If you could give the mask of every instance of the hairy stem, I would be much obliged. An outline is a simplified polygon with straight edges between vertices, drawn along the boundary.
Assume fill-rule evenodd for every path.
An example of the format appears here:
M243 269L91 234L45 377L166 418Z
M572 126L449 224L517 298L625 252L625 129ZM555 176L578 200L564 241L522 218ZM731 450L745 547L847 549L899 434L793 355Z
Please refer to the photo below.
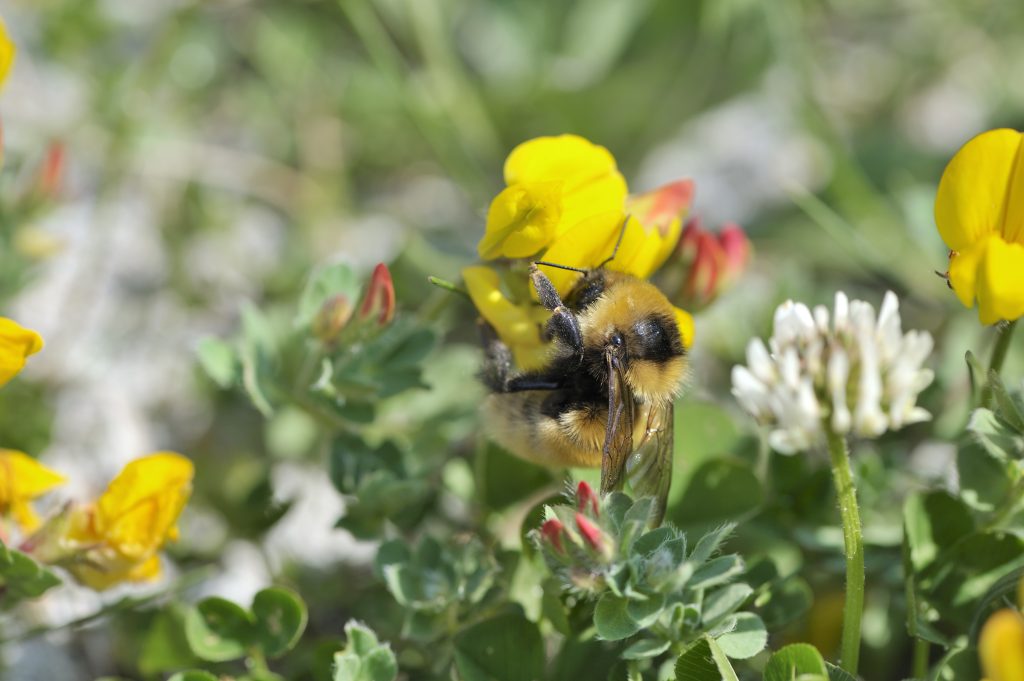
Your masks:
M863 540L855 489L846 442L842 436L831 431L826 424L826 431L834 481L838 498L843 530L846 566L846 582L841 651L841 667L856 677L858 667L865 582Z
M923 680L927 676L930 653L930 642L921 638L916 638L914 644L913 671L913 678Z

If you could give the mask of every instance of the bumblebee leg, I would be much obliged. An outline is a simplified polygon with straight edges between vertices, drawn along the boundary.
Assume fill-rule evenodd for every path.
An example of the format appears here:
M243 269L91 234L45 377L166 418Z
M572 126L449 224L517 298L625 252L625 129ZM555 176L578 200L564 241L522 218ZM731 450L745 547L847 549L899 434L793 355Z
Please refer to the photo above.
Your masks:
M498 336L493 327L483 319L478 319L478 328L485 357L480 376L485 385L495 392L507 392L512 366L512 356L509 348Z
M583 341L579 323L575 316L564 304L549 278L540 271L534 263L530 267L530 276L542 305L553 313L546 325L545 330L549 337L560 340L577 354L582 356L583 350Z

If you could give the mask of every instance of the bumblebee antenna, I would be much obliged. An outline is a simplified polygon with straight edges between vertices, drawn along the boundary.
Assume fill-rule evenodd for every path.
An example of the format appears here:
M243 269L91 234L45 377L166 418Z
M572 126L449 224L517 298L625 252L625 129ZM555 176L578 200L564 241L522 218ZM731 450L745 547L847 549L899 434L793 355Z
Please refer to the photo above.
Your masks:
M599 265L596 269L602 269L605 265L614 260L623 240L626 229L631 216L627 215L622 225L615 245L612 254Z
M615 258L623 240L626 229L631 216L627 215L622 225L615 245L612 254L598 265L595 269L601 269ZM536 261L533 265L551 267L585 274L592 270L584 269L543 261Z
M588 270L560 264L553 263L542 261L537 261L533 263L536 266L545 266L560 269L582 273L586 274Z

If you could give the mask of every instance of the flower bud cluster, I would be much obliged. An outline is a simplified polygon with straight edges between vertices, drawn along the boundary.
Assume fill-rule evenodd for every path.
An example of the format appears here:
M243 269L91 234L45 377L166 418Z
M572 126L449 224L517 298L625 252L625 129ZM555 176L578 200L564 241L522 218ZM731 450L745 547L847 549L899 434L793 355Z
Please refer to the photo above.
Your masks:
M902 332L898 298L891 292L886 293L877 317L873 305L860 300L849 301L844 293L838 292L833 312L820 305L811 310L805 304L788 301L775 310L773 334L766 345L758 338L751 341L747 349L747 365L732 368L733 393L743 408L770 429L769 444L777 451L789 454L814 448L824 439L826 427L835 433L870 438L931 418L928 412L916 404L918 395L932 382L933 372L923 366L934 345L930 333L918 331Z
M326 345L333 346L339 342L342 332L347 328L354 317L359 324L383 327L389 325L395 315L396 301L392 278L388 267L381 262L374 268L357 312L350 297L341 292L325 299L312 322L312 334Z

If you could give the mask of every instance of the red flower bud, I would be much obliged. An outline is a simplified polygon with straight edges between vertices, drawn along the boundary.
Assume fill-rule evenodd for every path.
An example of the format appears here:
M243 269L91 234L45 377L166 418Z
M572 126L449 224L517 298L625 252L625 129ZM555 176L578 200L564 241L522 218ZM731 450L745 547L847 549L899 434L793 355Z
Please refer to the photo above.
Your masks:
M591 486L585 481L581 480L578 485L576 494L577 506L578 511L585 512L589 506L594 517L599 517L599 503L598 498Z
M46 155L39 173L37 182L38 190L42 197L54 198L60 189L64 172L65 158L65 145L59 141L52 141L47 148Z
M604 539L602 531L585 516L578 512L575 516L576 525L584 539L590 547L599 552L603 551L604 545Z
M353 307L347 296L343 294L336 294L327 299L321 306L312 322L312 332L319 340L326 344L332 344L347 324L353 313Z
M678 219L683 219L689 210L693 200L695 185L691 179L683 179L669 183L649 192L628 198L626 211L646 227L655 227L663 237L668 234L674 221Z
M675 257L685 271L680 285L677 278L678 292L673 301L688 310L701 309L709 304L740 276L745 269L751 257L751 247L748 237L736 223L727 223L718 234L705 230L698 218L693 218L685 226L678 245Z
M395 296L392 279L386 264L380 263L374 268L367 291L359 311L359 317L365 319L375 316L381 326L387 325L394 316L395 308Z
M542 536L552 544L556 552L563 553L564 551L562 543L562 534L564 531L564 525L556 518L552 518L545 521L542 525L540 529Z

